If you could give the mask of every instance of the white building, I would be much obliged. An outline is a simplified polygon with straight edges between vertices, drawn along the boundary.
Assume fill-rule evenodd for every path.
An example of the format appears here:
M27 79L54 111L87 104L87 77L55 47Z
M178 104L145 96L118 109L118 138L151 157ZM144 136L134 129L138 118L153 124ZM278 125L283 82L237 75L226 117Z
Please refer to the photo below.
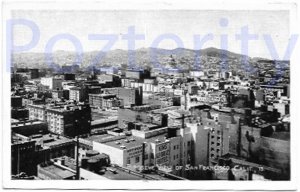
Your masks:
M48 88L52 90L57 90L57 89L61 90L62 88L62 81L64 80L52 77L42 77L41 80L41 84L45 86L46 86L50 87Z
M116 164L120 166L127 167L133 166L137 168L142 168L142 166L157 166L165 171L167 169L170 171L175 170L175 166L181 165L188 160L183 160L184 156L181 154L184 150L183 149L182 138L179 136L168 138L166 138L168 129L167 127L157 129L148 131L144 131L132 130L132 136L115 136L107 134L102 136L102 138L93 140L93 150L99 151L100 153L104 153L110 156L111 163Z

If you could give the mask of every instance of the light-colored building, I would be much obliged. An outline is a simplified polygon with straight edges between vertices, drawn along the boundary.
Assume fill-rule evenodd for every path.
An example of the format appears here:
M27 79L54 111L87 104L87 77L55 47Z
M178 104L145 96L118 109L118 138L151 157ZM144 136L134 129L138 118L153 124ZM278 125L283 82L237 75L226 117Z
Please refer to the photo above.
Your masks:
M52 77L42 77L41 80L41 84L45 86L47 86L50 88L48 89L55 90L61 90L62 88L62 84L63 80L61 79L56 78Z
M69 94L69 98L70 100L74 100L78 102L84 101L86 97L85 94L86 96L85 91L85 89L78 87L73 87L75 88L70 88Z
M47 120L46 113L46 106L44 105L36 105L30 104L26 107L28 107L29 113L29 120L36 120L45 121Z
M111 163L114 164L125 167L134 167L140 169L144 166L149 166L147 167L156 166L162 170L175 173L175 167L187 162L188 160L182 158L187 158L187 156L184 156L180 153L188 153L184 151L182 142L182 138L178 136L167 138L168 128L164 127L159 129L144 131L132 130L132 136L126 136L122 134L118 136L107 134L96 137L98 138L93 137L93 149L102 153L109 155Z
M190 76L193 77L201 77L205 76L205 75L204 71L190 71Z

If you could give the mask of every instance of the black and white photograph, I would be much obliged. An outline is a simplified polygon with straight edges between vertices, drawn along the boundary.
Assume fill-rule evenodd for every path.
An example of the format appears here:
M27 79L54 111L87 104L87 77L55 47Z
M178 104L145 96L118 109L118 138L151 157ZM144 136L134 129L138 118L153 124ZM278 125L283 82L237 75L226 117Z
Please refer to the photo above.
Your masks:
M123 3L119 1L96 1L92 3L76 2L3 2L3 17L2 88L2 162L4 188L54 188L75 189L88 188L117 189L149 188L159 189L167 187L174 189L208 189L252 189L295 190L297 167L296 163L298 133L297 112L297 61L293 60L297 55L298 35L296 27L298 4L294 1L265 1L255 4L237 5L233 3L197 1L148 1L144 4L127 0ZM141 184L133 186L134 181Z

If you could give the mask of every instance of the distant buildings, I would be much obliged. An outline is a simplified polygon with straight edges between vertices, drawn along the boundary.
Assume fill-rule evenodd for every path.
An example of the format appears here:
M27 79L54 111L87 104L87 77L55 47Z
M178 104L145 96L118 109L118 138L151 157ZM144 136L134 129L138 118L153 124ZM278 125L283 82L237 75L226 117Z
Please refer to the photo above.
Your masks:
M45 86L48 86L50 90L61 90L62 88L62 81L64 80L53 77L42 77L41 80L41 84Z
M147 130L147 125L151 127L151 126L156 127L162 127L167 126L168 120L167 115L153 112L153 110L157 109L161 106L157 105L146 105L142 106L136 106L131 109L121 108L118 111L118 124L119 128L126 129L142 129L143 125L144 125ZM139 125L136 124L140 122L143 124Z
M115 94L89 94L89 103L91 107L94 107L102 109L108 109L112 108L119 107L122 105L122 100L118 99Z
M71 73L64 73L63 77L64 75L64 80L67 81L71 81L75 80L75 74Z
M107 94L115 94L117 97L118 98L123 100L122 103L125 106L138 105L142 105L143 103L143 91L141 87L139 88L128 88L119 87L115 88L109 88L103 89L103 92Z
M41 179L73 179L77 178L76 165L73 158L77 158L74 137L79 136L79 167L81 179L150 179L158 180L167 178L201 180L219 179L232 180L290 180L290 104L288 78L280 78L274 83L265 83L266 79L270 80L275 76L269 65L259 72L252 74L231 67L226 71L222 71L216 67L224 64L219 58L208 59L201 70L179 70L175 68L179 63L171 56L163 69L153 69L151 78L148 70L130 69L121 69L117 75L116 68L99 71L76 73L71 66L63 67L66 71L52 77L30 80L30 75L37 71L15 73L12 79L11 113L12 117L11 127L12 133L12 176L17 177L22 171L29 175L36 175ZM210 167L225 168L216 170ZM207 63L213 63L212 68Z
M15 75L19 75L24 78L27 79L35 79L39 78L39 69L33 68L17 68L17 69L14 73Z
M125 72L125 76L126 78L137 79L142 79L149 78L150 76L150 72L146 70L126 70Z
M82 87L72 87L74 88L70 88L69 93L69 99L72 100L79 102L85 101L87 99L86 94L87 96L86 91L86 89Z
M205 72L203 71L190 71L190 76L196 78L200 77L204 77L205 76Z

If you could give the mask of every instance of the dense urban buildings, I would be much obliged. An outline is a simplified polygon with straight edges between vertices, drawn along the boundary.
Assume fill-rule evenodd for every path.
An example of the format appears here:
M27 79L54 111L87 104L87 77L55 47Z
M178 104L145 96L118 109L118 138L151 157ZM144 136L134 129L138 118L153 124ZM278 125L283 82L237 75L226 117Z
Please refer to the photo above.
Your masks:
M172 179L179 180L290 180L290 101L289 64L285 61L250 60L256 70L250 72L242 69L237 58L229 61L227 71L219 69L222 62L218 56L208 56L201 69L185 68L176 68L177 65L190 65L189 61L181 59L171 54L164 61L165 68L136 68L122 67L93 69L69 65L65 65L54 74L50 69L12 68L11 117L11 174L13 179L31 178L71 180L75 179L158 180ZM281 77L271 70L280 62L286 66ZM217 49L208 49L212 55L216 55Z

